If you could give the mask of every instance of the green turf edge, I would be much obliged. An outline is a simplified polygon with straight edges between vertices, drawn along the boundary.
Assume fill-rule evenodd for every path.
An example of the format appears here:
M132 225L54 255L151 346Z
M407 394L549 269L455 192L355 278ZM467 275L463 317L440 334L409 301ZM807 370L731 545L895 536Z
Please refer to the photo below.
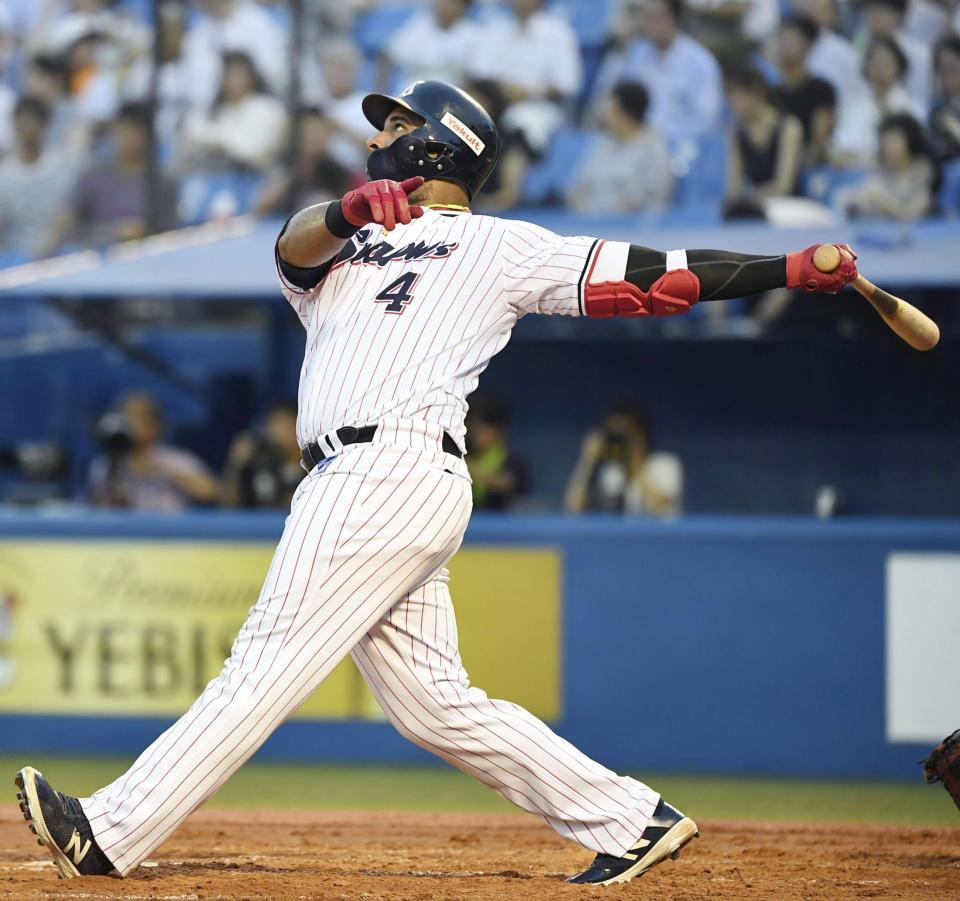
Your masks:
M960 814L941 786L927 786L922 783L826 781L639 773L633 775L657 789L674 804L695 817L752 820L778 820L960 826ZM329 809L376 809L466 812L509 812L518 810L485 786L449 767L361 766L250 763L241 769L209 802L212 806ZM0 755L0 780L5 772L9 779L10 803L14 802L13 778L18 768L27 762L44 772L56 789L83 797L118 777L131 762L127 759Z

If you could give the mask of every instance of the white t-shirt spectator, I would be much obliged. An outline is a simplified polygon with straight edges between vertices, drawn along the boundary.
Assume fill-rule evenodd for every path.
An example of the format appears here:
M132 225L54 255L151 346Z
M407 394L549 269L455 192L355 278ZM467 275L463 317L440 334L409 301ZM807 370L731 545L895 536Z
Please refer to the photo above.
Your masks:
M424 11L410 18L390 40L385 49L385 56L401 70L404 84L415 80L438 79L455 83L460 80L466 64L482 39L478 33L478 25L467 18L460 19L449 28L441 28L433 11Z
M902 30L892 36L907 59L908 67L904 79L905 86L925 116L928 110L932 97L932 55L929 45L924 41ZM861 49L860 61L861 65L870 43L869 36L863 28L859 34L854 35L855 44Z
M287 133L288 115L284 104L272 95L252 94L235 103L225 103L208 114L192 113L187 119L185 129L185 149L188 154L216 153L226 157L229 162L262 170L276 162L284 147Z
M248 54L271 89L280 96L285 91L289 66L288 51L289 37L270 14L249 0L237 0L233 12L223 20L204 16L185 35L183 55L188 75L187 80L191 90L192 105L199 108L208 108L214 101L220 84L223 52L238 51Z
M872 91L865 85L849 92L840 104L833 140L833 148L835 152L855 159L868 166L874 163L878 147L878 126L886 114L907 113L921 120L922 115L918 104L903 85L897 83L888 93L882 105L878 103Z
M719 127L723 100L721 70L715 58L702 44L685 34L679 34L664 52L647 40L639 39L631 43L621 56L611 59L603 68L598 79L598 91L606 91L622 80L640 81L650 94L650 107L646 122L669 140L694 137L715 131Z
M343 166L349 169L365 170L367 152L361 144L375 131L363 114L361 105L365 92L357 92L340 98L328 100L321 105L321 109L325 116L342 131L332 136L329 146L330 155Z
M807 59L807 68L810 73L825 80L833 86L839 101L852 90L856 90L862 87L863 78L861 68L861 60L851 42L844 37L832 31L822 29L812 47Z
M544 98L553 90L567 100L573 98L581 87L583 75L578 41L573 29L564 17L539 9L524 24L514 17L498 16L488 25L477 31L477 44L464 60L468 74L475 78L484 78L515 85L528 93L532 99Z
M6 84L0 81L0 159L11 149L13 139L13 112L16 102L16 93Z

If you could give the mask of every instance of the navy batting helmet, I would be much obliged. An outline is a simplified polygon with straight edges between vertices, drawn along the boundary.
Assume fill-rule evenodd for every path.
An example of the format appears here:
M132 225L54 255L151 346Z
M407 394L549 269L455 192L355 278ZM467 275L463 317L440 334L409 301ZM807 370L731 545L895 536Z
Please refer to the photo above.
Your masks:
M450 180L463 186L471 198L480 189L495 165L499 151L499 138L493 120L478 102L463 90L440 80L416 81L396 97L379 94L366 95L362 104L364 115L373 126L382 130L389 114L398 107L408 110L424 120L424 124L397 139L388 147L371 151L367 163L367 172L371 179L389 178L399 180L419 175L425 178Z

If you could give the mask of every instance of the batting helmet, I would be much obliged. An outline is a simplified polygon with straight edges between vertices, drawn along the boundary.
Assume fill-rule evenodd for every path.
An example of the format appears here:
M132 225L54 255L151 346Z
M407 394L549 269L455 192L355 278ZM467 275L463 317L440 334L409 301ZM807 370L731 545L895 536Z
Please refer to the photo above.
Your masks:
M424 124L397 139L388 147L372 151L368 157L367 172L371 179L389 178L399 180L419 175L427 179L446 179L462 185L471 197L480 189L495 165L499 151L499 138L493 120L478 102L463 90L445 82L430 80L414 82L396 97L379 94L366 95L362 104L364 115L373 126L382 130L389 114L398 107L408 110L424 120Z

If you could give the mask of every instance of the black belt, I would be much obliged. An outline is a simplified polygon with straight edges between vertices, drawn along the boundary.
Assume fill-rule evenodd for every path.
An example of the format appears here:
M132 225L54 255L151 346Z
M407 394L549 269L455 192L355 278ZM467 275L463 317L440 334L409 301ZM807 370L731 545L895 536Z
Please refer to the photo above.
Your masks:
M336 431L336 436L342 445L371 442L375 436L378 426L374 425L370 425L359 428L350 426L342 427ZM301 465L308 472L324 460L334 454L327 454L319 442L313 442L301 450ZM441 444L442 450L446 453L462 458L463 454L456 442L448 432L444 431Z

